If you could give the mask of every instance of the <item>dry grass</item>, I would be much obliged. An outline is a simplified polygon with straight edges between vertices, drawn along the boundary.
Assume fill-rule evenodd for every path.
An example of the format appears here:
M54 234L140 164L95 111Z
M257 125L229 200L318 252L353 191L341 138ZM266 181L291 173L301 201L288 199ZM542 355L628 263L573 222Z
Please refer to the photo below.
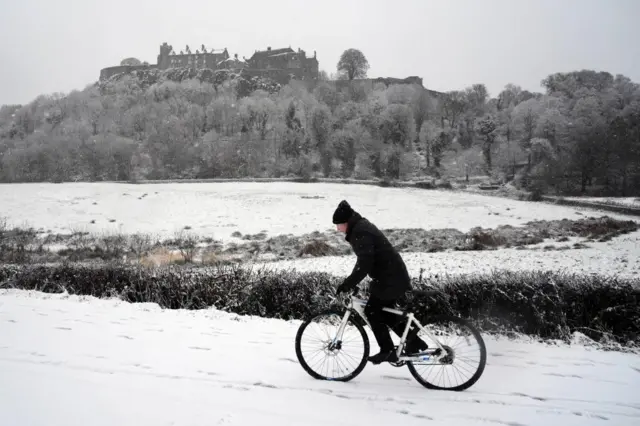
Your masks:
M309 242L302 247L302 248L297 255L301 257L306 256L318 257L325 256L331 256L339 254L338 250L330 245L325 241L315 239Z
M207 249L202 252L200 259L200 263L204 265L215 265L224 261L220 254L212 250Z
M224 244L211 238L203 239L192 231L182 230L166 241L147 234L129 236L114 234L93 235L80 230L69 235L48 235L41 237L34 229L9 228L0 221L0 261L14 263L27 263L73 261L99 262L104 261L156 265L201 263L206 265L254 260L283 260L312 257L351 255L352 249L339 232L314 232L298 236L289 234L267 237L266 233L251 235L233 234L241 240L236 243ZM455 229L382 229L390 242L401 252L439 252L447 250L465 251L474 250L493 250L501 248L532 246L550 240L561 242L573 237L582 238L582 242L595 241L608 241L614 238L638 230L639 224L633 221L621 221L605 216L598 218L591 217L578 220L533 221L521 226L501 225L492 230L476 227L465 233ZM51 250L49 244L56 244L64 248ZM577 244L576 249L584 247Z
M159 247L138 258L138 263L144 266L150 267L153 266L161 266L173 264L182 264L186 263L185 258L181 252L182 251L172 251L165 247Z

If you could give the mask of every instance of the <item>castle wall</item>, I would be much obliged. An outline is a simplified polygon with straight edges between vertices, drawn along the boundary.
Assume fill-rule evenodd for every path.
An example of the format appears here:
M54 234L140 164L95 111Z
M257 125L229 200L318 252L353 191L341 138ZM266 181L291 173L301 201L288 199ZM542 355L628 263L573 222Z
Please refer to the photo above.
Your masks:
M307 80L317 80L319 76L319 64L316 58L306 58L303 62L303 74Z
M218 63L228 58L228 55L216 53L217 54L207 53L205 54L202 53L198 54L180 54L170 55L166 58L161 58L159 69L186 67L191 67L197 69L208 68L214 70L218 69Z
M438 99L443 93L424 88L422 78L415 76L411 76L403 79L388 77L369 78L361 79L355 79L351 81L347 80L335 80L326 82L335 87L337 90L341 90L355 84L361 86L367 91L373 90L376 84L383 84L387 87L394 84L415 84L422 88L431 96Z
M108 79L117 74L124 73L129 73L137 70L152 69L158 67L155 65L135 65L137 66L129 65L122 65L118 66L109 67L105 68L100 71L100 80L104 80Z
M292 77L298 80L317 80L319 73L318 60L314 57L308 58L305 51L300 49L296 51L290 48L272 49L269 47L264 51L256 51L252 57L247 60L248 65L247 70L251 70L253 76L259 75L268 76L282 84L286 84Z
M290 80L290 74L296 75L296 78L301 79L295 74L300 74L294 70L285 70L276 68L266 69L244 68L241 73L246 78L260 77L264 77L269 78L278 83L282 85L287 84Z

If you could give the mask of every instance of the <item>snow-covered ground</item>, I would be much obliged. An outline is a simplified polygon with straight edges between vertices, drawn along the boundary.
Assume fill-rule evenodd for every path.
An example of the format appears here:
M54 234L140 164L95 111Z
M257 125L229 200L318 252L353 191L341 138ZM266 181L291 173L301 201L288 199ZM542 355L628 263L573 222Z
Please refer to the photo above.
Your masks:
M483 377L469 390L458 393L427 390L414 381L406 368L368 365L360 376L347 384L313 380L298 364L294 350L295 333L299 323L240 316L214 311L168 311L149 304L130 304L119 301L9 290L0 290L0 425L43 426L279 425L445 425L450 426L483 424L512 425L640 425L640 360L636 355L599 351L583 346L547 346L531 342L488 339L488 362Z
M630 278L640 278L640 230L632 233L617 237L607 242L583 242L588 248L560 250L543 250L545 246L561 247L566 246L571 247L574 243L584 239L574 238L566 242L546 242L520 250L513 248L506 248L488 251L479 251L424 253L401 253L411 275L417 277L424 268L423 276L490 272L499 269L524 271L543 270L565 271L571 273L595 273ZM273 262L254 263L253 267L276 270L293 269L303 272L312 271L321 271L340 276L346 276L350 274L355 264L356 259L354 255L299 259Z
M330 218L338 203L346 198L354 208L381 228L453 228L464 232L476 226L495 228L500 225L520 225L533 220L579 219L578 210L586 215L628 218L617 214L570 207L528 202L461 192L322 183L195 183L153 184L78 183L48 184L32 184L0 185L0 217L6 217L11 225L19 226L26 225L56 233L69 233L73 231L136 233L148 233L168 238L188 225L195 234L224 241L238 241L230 235L237 230L243 234L255 234L265 230L267 235L300 234L334 229Z
M316 231L334 230L330 217L340 200L347 199L355 208L381 228L453 228L464 232L476 226L491 228L508 224L517 226L533 220L578 219L591 216L599 217L604 215L625 220L637 220L637 217L568 206L557 206L461 192L322 183L185 183L140 185L105 183L67 183L63 184L34 184L0 185L0 218L6 217L10 225L34 227L57 233L68 233L72 231L135 233L150 233L163 238L172 238L175 232L189 226L192 232L202 237L209 236L224 242L239 242L233 233L254 234L265 231L268 236L287 234L299 235ZM428 253L402 253L413 276L417 275L423 267L427 274L462 273L506 268L519 270L548 269L592 272L637 277L640 270L640 233L636 232L605 243L594 242L586 243L590 248L547 251L540 248L548 245L571 246L577 239L562 243L546 241L536 250L501 249L496 251ZM265 264L271 268L327 271L340 275L348 274L355 263L352 256L303 259Z

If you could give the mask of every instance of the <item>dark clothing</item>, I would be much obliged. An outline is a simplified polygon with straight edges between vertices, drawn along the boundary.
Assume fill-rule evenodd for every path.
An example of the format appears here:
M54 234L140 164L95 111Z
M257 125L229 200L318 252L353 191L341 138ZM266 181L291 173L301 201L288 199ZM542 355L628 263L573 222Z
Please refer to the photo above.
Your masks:
M393 341L390 336L387 327L394 331L397 336L401 338L407 323L407 318L388 312L381 310L386 307L394 308L395 301L384 301L372 296L370 297L364 310L365 314L371 325L372 331L380 348L381 352L386 352L394 349ZM421 351L428 347L417 335L419 330L413 323L407 335L405 353L412 353Z
M367 275L372 278L370 289L371 296L383 301L393 302L402 296L411 289L411 281L405 264L400 255L380 230L365 218L355 211L350 217L347 223L346 241L350 244L357 257L357 262L350 276L345 279L344 286L349 289L356 287Z
M381 310L385 307L389 307L393 308L394 302L385 301L371 296L368 301L364 311L366 316L370 323L372 331L382 352L393 350L394 345L387 327L391 328L400 338L406 326L406 319L400 316Z
M381 310L385 307L393 307L411 288L411 281L405 263L398 252L379 229L365 218L353 210L347 201L342 200L335 212L333 218L334 224L347 223L346 241L350 244L357 257L357 262L352 272L340 286L339 291L351 291L368 275L372 280L370 286L370 296L365 309L365 315L369 321L373 332L382 352L369 358L371 362L378 363L385 360L390 361L396 359L393 353L394 345L387 327L391 328L400 338L406 326L406 318ZM416 346L416 329L412 329L406 342L412 347Z

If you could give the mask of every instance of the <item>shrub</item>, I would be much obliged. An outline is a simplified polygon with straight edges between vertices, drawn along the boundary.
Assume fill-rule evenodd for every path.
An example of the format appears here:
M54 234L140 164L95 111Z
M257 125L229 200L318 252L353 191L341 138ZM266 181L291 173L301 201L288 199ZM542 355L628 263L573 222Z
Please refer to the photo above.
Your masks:
M429 287L437 289L437 297L407 299L399 306L411 309L421 321L431 315L446 313L472 319L484 333L517 332L546 339L570 340L572 333L578 331L597 341L638 347L640 327L640 281L593 275L563 274L552 272L515 272L504 271L488 274L475 274L438 277L430 281ZM56 266L0 265L0 288L12 288L103 297L117 297L129 302L151 302L170 309L202 309L212 307L235 313L285 319L299 319L330 306L329 296L343 279L319 272L305 273L290 271L253 270L234 265L218 265L206 268L170 266L151 268L118 264L92 265L65 264ZM421 278L416 278L413 286L418 289L428 287Z
M303 246L298 255L301 257L307 255L315 257L324 256L330 256L339 254L338 250L333 247L326 242L321 240L314 239Z

